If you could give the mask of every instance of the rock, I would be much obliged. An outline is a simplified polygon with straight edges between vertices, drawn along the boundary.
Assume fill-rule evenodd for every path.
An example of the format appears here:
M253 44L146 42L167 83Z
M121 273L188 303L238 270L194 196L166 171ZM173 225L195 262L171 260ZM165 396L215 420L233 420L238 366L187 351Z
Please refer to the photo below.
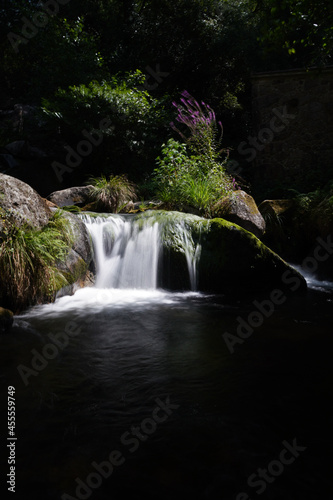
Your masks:
M159 222L162 228L161 237L163 249L162 259L163 269L160 286L173 290L185 290L190 288L190 279L188 271L188 260L192 260L193 256L197 256L197 289L203 292L241 295L245 293L270 292L276 289L284 293L305 291L307 287L306 282L302 275L261 242L256 236L237 225L220 218L208 220L198 216L175 212L152 211L144 213L141 217L152 217L152 222Z
M46 204L49 208L53 208L57 209L59 207L54 203L53 203L50 201L44 198L43 198Z
M250 195L240 189L223 198L217 203L213 209L214 216L218 218L223 218L238 225L251 232L260 239L265 232L266 224L254 200Z
M277 289L284 293L305 291L307 287L304 277L275 253L267 247L254 235L237 225L221 219L214 219L201 222L199 235L202 247L199 268L199 290L223 293L231 292L238 294L250 291L254 292L263 291L267 292Z
M0 307L0 333L6 333L11 329L13 322L13 312L7 309Z
M12 155L8 154L0 154L0 169L2 172L6 172L8 169L17 167L19 164L15 158Z
M90 191L92 187L91 185L85 186L73 187L51 193L47 198L50 201L60 207L77 205L78 206L84 206L89 202L90 198Z
M298 239L299 234L298 230L299 226L289 231L294 225L292 221L295 204L293 200L285 199L280 199L276 200L265 200L258 207L266 223L266 231L262 241L273 250L288 260L294 261L293 249L297 244L296 240Z
M4 219L8 219L13 223L19 227L25 224L33 228L40 229L48 223L51 212L42 197L39 196L38 193L27 184L15 178L5 174L0 174L0 233L4 223Z
M23 140L19 141L15 141L5 146L5 150L10 154L15 157L18 158L26 159L30 157L30 152L29 154L30 147L28 142Z
M294 206L294 202L293 200L285 199L281 199L277 200L266 200L261 203L258 208L261 214L264 216L267 214L271 216L279 216L289 210Z
M93 259L93 249L90 236L83 221L77 216L68 212L64 212L63 214L70 222L74 237L74 243L66 258L65 262L58 262L57 267L66 279L67 283L63 288L57 291L57 297L74 293L75 290L85 285L86 282L89 281L89 269Z
M159 201L149 200L144 200L146 201L141 201L135 202L131 201L126 204L119 213L136 213L142 211L156 209L162 206L163 202Z

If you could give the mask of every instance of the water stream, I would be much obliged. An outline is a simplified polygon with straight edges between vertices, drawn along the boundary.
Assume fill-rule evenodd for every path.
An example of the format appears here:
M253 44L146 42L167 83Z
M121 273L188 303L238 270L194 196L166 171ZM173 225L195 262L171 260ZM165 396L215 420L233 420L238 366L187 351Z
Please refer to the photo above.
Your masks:
M135 500L184 500L255 500L260 487L249 484L249 477L278 459L287 442L306 448L291 464L271 467L262 497L269 500L316 500L333 497L331 448L333 444L331 399L333 374L332 353L332 288L320 289L311 286L305 296L290 296L257 328L237 345L231 355L222 335L226 332L236 335L240 319L247 323L255 307L254 301L268 301L265 295L229 300L228 296L208 295L196 291L196 263L200 255L200 246L180 224L174 231L179 246L188 252L188 289L174 293L159 287L162 260L161 237L167 226L162 221L128 216L85 218L94 243L97 276L95 286L79 290L73 296L60 298L54 303L35 307L16 317L11 334L0 336L0 352L2 392L2 422L6 422L7 409L6 398L7 386L14 386L16 403L16 500L55 500L104 500L128 498ZM9 466L4 463L1 498L6 498L5 475Z
M96 288L139 289L156 290L160 281L161 267L161 259L163 251L163 241L166 233L172 225L172 235L176 238L178 246L185 256L188 270L189 282L189 288L193 291L197 290L197 265L201 249L199 243L195 244L190 231L183 220L158 217L150 216L115 215L102 217L84 215L82 217L92 237L95 254L96 274Z

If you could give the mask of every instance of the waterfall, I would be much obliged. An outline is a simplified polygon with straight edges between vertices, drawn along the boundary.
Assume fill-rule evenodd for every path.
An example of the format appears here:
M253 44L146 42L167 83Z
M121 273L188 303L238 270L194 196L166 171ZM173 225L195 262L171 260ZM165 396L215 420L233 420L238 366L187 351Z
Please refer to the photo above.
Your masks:
M184 250L184 252L186 259L190 282L191 290L196 291L198 286L197 279L197 265L200 259L201 247L200 243L195 244L192 237L191 232L185 225L184 221L182 221L175 224L181 240L181 245Z
M179 216L163 215L159 212L134 215L122 215L116 214L100 216L84 214L79 215L84 221L91 236L94 249L94 256L96 271L96 288L136 289L157 289L160 283L161 263L166 240L171 241L176 240L177 250L185 256L184 262L187 267L189 286L190 290L197 290L197 266L200 256L200 243L194 243L190 229Z

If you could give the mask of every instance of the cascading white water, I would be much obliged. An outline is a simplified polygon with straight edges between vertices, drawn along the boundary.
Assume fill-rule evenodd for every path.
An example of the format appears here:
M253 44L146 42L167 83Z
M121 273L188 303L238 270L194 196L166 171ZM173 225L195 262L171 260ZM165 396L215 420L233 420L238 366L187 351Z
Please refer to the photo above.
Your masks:
M96 274L96 288L139 289L158 289L158 277L159 263L162 252L163 243L161 240L165 235L166 228L172 227L178 244L186 258L191 291L197 290L197 264L200 257L201 247L193 242L191 231L182 220L177 220L149 217L131 216L127 215L91 216L87 215L81 215L92 238L95 256Z
M150 224L140 221L134 221L133 217L127 217L114 215L106 218L100 217L92 217L85 215L84 220L92 238L95 253L96 275L96 288L128 288L157 289L158 266L160 245L158 223Z
M183 221L182 222L177 223L177 228L179 233L187 263L191 288L191 290L196 291L197 289L197 265L200 258L201 250L201 246L198 242L195 246L190 231L186 227Z

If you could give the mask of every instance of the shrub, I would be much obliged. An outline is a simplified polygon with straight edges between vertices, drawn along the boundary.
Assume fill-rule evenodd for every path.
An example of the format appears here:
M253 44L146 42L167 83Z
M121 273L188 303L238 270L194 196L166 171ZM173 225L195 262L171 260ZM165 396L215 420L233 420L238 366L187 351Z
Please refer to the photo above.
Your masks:
M222 165L213 161L208 162L199 156L188 156L186 145L170 139L167 144L162 144L162 157L157 158L158 167L154 171L154 177L157 195L161 200L170 205L189 205L197 209L204 215L210 216L212 208L216 201L233 190L233 186L232 181L225 172Z
M61 133L64 139L71 144L75 144L80 141L84 130L93 134L100 133L100 126L101 120L109 120L109 126L103 129L103 139L100 145L94 149L85 161L90 163L90 172L97 175L106 170L111 161L117 173L127 172L131 169L135 158L135 173L146 164L147 158L153 161L156 155L157 149L151 158L151 153L159 142L156 138L160 133L160 128L165 121L163 100L153 99L144 88L145 76L139 70L122 76L112 76L109 81L93 81L86 85L79 85L59 90L53 99L43 99L43 116L50 128ZM95 165L99 166L100 170L91 170Z
M27 226L18 227L12 223L6 214L2 213L2 228L0 242L0 286L2 298L12 308L19 311L30 305L53 299L56 291L67 283L64 277L56 266L56 262L64 260L73 240L69 222L61 215L61 211L57 211L46 226L40 230L33 229Z
M91 178L89 182L93 186L90 193L90 197L98 209L117 213L126 204L130 201L136 198L136 189L134 184L128 180L125 175L110 175L108 180L103 174L101 177L95 178Z
M219 199L235 189L231 178L225 170L225 164L228 158L228 151L220 148L223 130L221 122L217 122L214 111L202 101L201 107L188 92L182 92L181 104L173 103L178 112L176 120L187 127L187 132L179 130L172 122L171 127L183 138L183 143L170 139L167 144L162 144L162 156L156 159L158 167L154 170L153 176L157 189L157 194L161 200L169 203L190 205L197 209L204 215L210 216L212 207Z

